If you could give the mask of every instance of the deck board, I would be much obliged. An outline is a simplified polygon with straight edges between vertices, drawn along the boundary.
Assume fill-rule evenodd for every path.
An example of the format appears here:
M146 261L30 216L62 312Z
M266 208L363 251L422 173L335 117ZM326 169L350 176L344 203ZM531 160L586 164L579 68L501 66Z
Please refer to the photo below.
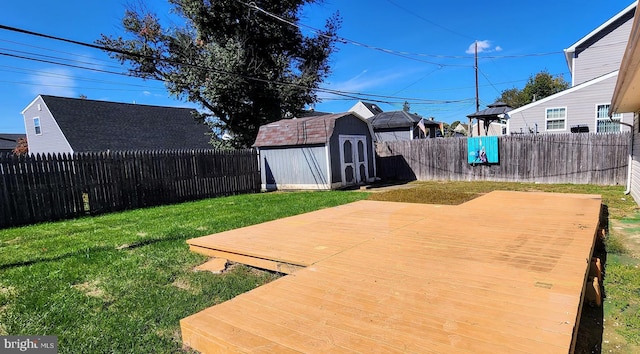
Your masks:
M459 206L446 206L368 201L362 201L190 240L190 248L197 252L224 252L242 257L245 263L256 266L266 262L285 263L292 266L291 274L226 302L204 310L181 321L184 343L201 352L358 352L475 353L479 352L566 353L572 351L583 298L583 291L599 222L600 196L515 192L493 192Z

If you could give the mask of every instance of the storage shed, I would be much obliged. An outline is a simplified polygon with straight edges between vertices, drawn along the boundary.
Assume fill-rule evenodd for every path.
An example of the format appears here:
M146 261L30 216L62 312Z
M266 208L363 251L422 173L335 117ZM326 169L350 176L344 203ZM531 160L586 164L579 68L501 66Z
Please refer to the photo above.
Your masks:
M284 119L260 127L254 146L258 149L261 174L262 190L327 190L341 188L371 182L375 179L376 172L373 133L371 126L366 120L350 112L332 114L302 118Z

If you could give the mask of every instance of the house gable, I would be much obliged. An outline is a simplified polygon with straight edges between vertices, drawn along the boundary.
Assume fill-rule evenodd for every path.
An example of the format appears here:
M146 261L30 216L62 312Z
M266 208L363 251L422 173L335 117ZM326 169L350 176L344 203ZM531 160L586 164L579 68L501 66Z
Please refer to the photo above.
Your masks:
M66 137L42 96L38 96L22 111L26 132L27 139L30 153L35 154L60 153L73 153L74 151ZM36 123L39 123L39 128L36 132Z
M379 106L373 103L360 101L350 109L349 108L349 112L356 113L361 117L367 119L379 113L382 113L383 111Z
M631 28L637 2L634 2L594 30L565 50L565 56L572 75L572 86L578 85L598 77L619 69Z
M30 147L34 136L36 142L37 152L94 152L98 151L203 149L212 148L208 143L210 138L207 134L210 130L207 125L198 123L193 116L193 109L132 104L41 95L23 111ZM41 114L38 109L46 108L46 119L40 119L43 134L36 134L33 118ZM54 129L45 125L50 121L57 125L59 133L53 134ZM67 149L63 149L61 145L62 138L66 141Z

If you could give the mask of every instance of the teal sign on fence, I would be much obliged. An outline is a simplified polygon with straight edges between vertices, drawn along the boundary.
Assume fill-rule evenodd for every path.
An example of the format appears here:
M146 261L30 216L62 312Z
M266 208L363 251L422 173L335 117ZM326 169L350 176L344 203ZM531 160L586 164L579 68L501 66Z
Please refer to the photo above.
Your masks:
M498 136L486 136L484 137L475 137L467 138L468 150L468 164L499 163L498 144Z

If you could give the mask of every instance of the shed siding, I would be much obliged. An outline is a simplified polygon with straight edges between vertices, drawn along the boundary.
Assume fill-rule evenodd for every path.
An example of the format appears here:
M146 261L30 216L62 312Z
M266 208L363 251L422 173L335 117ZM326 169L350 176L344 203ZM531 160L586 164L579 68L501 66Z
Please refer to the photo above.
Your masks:
M261 172L262 189L266 190L285 189L299 189L326 190L330 189L327 167L327 157L325 145L311 146L260 148L259 153Z
M375 152L374 147L368 124L360 119L350 116L346 116L337 120L332 137L330 139L330 153L332 156L331 160L332 182L335 183L342 183L340 159L339 135L358 135L367 137L367 154L368 174L371 178L375 176L375 166L374 168ZM404 133L408 135L408 131Z
M619 69L625 50L631 29L633 17L635 11L631 11L616 22L606 31L585 43L577 49L574 55L574 60L573 85L577 85Z
M59 153L72 153L73 151L66 138L46 105L39 95L22 113L23 115L29 148L30 154ZM35 134L34 118L40 118L41 134Z
M596 132L596 105L601 104L609 104L611 100L612 95L616 82L617 76L614 76L589 86L566 94L557 94L557 98L552 98L545 102L538 104L534 104L530 107L522 110L516 110L510 114L510 118L508 122L508 134L530 133L536 131L536 123L538 133L566 133L570 132L570 127L577 125L587 125L589 128L589 132ZM545 116L547 108L558 108L561 107L566 107L566 121L564 130L546 131ZM622 121L629 123L633 118L633 114L627 113L623 115ZM619 126L622 132L629 131L629 127L623 125Z
M640 205L640 117L637 115L640 113L636 113L634 120L633 145L632 160L632 170L631 179L630 192L636 203Z

